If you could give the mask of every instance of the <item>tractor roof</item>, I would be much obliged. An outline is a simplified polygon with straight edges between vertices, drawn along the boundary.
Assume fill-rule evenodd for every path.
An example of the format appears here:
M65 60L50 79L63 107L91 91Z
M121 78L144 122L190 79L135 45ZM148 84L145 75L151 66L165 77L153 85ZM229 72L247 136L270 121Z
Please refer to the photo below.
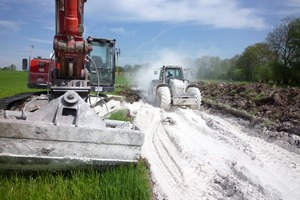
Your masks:
M176 65L175 65L164 65L165 68L180 68L181 70L182 66Z

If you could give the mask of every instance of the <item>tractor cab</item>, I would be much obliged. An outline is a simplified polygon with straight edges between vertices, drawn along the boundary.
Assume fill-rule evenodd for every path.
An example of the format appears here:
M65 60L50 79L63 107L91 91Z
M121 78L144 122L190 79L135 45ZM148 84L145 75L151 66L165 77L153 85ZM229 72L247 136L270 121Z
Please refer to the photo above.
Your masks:
M163 66L161 71L160 72L160 79L163 83L165 79L165 82L167 82L171 79L185 80L184 79L182 67L178 66Z

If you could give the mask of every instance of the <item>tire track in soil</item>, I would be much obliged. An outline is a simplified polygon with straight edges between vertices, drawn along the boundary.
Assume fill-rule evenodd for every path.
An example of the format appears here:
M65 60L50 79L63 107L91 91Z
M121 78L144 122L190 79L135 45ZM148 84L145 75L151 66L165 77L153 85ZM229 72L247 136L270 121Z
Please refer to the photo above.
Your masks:
M274 144L269 143L262 139L248 134L243 127L233 121L209 114L203 111L195 111L188 109L176 109L172 112L167 112L144 103L140 102L128 107L136 113L136 124L145 134L145 142L143 147L142 154L149 162L152 175L154 182L154 190L157 199L266 199L270 200L285 199L297 199L300 195L300 191L295 189L300 185L300 180L296 177L300 177L299 166L300 160L299 155L288 151ZM175 123L164 123L166 118L172 119Z
M300 182L297 177L300 177L300 155L296 153L287 150L273 143L270 143L262 139L242 131L245 128L240 125L231 119L224 120L219 117L213 117L213 119L205 113L196 112L195 114L199 115L207 121L209 121L209 127L214 130L224 133L228 136L229 135L234 135L234 140L243 142L242 148L246 147L243 151L250 156L252 156L252 160L260 163L260 167L270 172L266 174L260 174L260 179L264 180L268 180L269 183L273 178L273 182L278 182L280 186L286 188L283 196L284 199L293 199L300 195L299 190L300 186ZM251 178L247 179L247 180L251 185L256 187L260 190L267 196L268 196L272 199L281 199L282 196L278 190L274 189L275 185L273 188L267 185L265 190L259 183L252 182ZM247 175L247 168L243 167L233 167L232 169L236 177L243 180L246 176L250 177L251 175ZM289 183L294 183L292 184L286 184ZM246 146L243 144L247 144ZM243 168L245 172L243 172Z
M199 199L200 196L205 197L205 193L201 194L197 193L198 188L194 186L198 183L194 181L192 185L187 185L191 182L185 180L185 177L193 176L190 172L195 170L191 168L183 156L180 145L177 140L168 129L168 125L163 122L166 116L166 112L157 108L154 108L148 109L149 106L145 106L147 109L142 106L133 111L138 113L136 124L142 129L146 136L143 148L142 155L148 159L154 183L154 190L157 199ZM188 172L183 172L183 169L186 169L189 168Z
M146 140L143 153L150 163L150 167L154 178L155 185L158 186L155 190L157 200L158 199L181 199L184 189L182 186L183 178L180 169L173 156L177 154L176 148L166 148L166 142L168 147L172 146L171 142L168 138L164 137L164 129L159 119L154 121L151 129L145 130ZM154 113L154 115L161 115L155 112L161 112L161 109L153 109L153 113L148 113L151 117Z
M202 167L202 175L200 172L199 176L204 176L198 180L204 179L205 180L208 192L207 195L212 197L214 199L222 198L265 199L281 199L281 194L274 188L268 185L264 185L262 181L258 178L256 174L249 170L244 163L250 161L253 166L258 168L263 164L247 142L240 138L236 131L237 127L229 127L232 129L223 128L221 123L212 119L208 124L211 126L204 126L202 121L199 125L199 121L204 119L196 115L190 110L177 109L174 113L169 113L172 117L176 118L183 127L190 127L189 132L184 133L188 139L189 137L188 144L195 149L186 151L186 156L192 158L190 161L193 167L197 167L197 162L199 162ZM225 154L223 155L221 151L226 151L227 148L234 153L239 154L241 153L248 158L243 158L243 162L240 163L237 159ZM207 146L200 141L201 138L208 142L215 142L216 146L221 145L220 155L214 155L214 146ZM200 156L196 156L203 151L205 153ZM210 164L210 158L216 157L218 158L212 160ZM206 153L204 148L208 148ZM184 137L179 139L183 141ZM207 119L203 120L207 123ZM200 146L203 145L204 149ZM208 140L210 137L211 141ZM197 161L192 161L193 159Z

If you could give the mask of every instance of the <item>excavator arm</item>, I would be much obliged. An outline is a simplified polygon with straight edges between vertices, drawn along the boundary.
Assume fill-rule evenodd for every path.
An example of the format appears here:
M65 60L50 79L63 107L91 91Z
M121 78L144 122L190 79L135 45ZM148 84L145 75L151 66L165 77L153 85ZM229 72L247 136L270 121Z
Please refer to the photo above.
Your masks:
M83 39L84 26L83 23L84 5L87 0L55 0L56 26L56 32L54 37L53 46L55 58L54 66L52 72L52 81L51 90L54 95L58 93L57 97L68 90L76 90L81 96L85 96L90 92L89 81L89 71L84 67L87 60L87 55L92 49L91 45Z
M55 0L55 25L56 29L53 42L53 47L54 53L52 58L34 58L29 61L30 65L28 80L28 88L49 88L54 98L58 97L67 91L72 90L76 91L80 96L84 98L88 95L90 91L109 92L114 91L115 77L116 59L118 51L115 47L116 40L92 37L89 36L85 41L83 37L84 27L83 23L84 7L86 0ZM23 59L23 69L27 69L27 59Z

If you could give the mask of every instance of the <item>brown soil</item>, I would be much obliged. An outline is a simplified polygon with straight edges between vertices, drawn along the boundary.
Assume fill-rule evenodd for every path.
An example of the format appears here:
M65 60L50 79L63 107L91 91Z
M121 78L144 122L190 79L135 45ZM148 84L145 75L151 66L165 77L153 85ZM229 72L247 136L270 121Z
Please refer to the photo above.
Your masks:
M139 90L134 90L128 87L123 87L123 88L118 94L122 96L124 96L126 101L132 103L137 101L141 99L141 95Z
M202 104L207 107L211 107L231 113L240 117L246 118L251 121L253 126L261 125L273 130L286 132L292 134L300 135L300 88L293 87L287 88L272 86L266 84L256 83L251 84L213 83L207 83L199 82L198 85L201 91L203 99Z

